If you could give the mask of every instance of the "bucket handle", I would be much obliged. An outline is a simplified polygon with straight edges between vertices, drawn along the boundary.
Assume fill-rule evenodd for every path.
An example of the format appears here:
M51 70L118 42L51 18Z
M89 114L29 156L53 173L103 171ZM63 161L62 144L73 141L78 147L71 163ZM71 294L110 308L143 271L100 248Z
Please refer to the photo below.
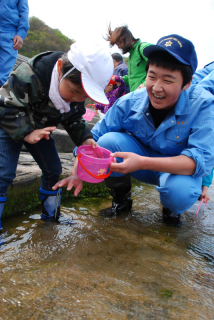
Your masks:
M88 104L84 107L87 108L88 106L92 106L96 111L95 117L97 114L97 110L94 104Z
M79 162L82 167L88 174L97 179L105 179L109 177L112 172L111 171L107 174L100 175L96 175L92 173L88 170L86 168L83 164L81 160L80 161L81 154L78 154L77 157Z

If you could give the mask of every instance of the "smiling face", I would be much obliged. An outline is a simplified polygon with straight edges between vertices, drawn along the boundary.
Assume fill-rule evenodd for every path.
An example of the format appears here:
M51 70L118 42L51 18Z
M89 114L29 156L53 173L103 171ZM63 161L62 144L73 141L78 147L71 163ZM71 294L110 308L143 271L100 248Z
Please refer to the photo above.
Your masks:
M181 72L177 70L173 71L159 67L153 64L150 64L147 74L146 81L146 87L152 106L156 109L163 109L167 110L172 108L176 103L181 93L185 90L190 86L191 82L190 82L182 88L183 78Z

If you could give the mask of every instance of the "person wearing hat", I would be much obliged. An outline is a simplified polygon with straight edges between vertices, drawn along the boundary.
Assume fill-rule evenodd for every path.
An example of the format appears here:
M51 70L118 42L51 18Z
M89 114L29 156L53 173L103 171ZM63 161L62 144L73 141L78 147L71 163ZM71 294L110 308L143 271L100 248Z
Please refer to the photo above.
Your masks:
M160 197L163 208L163 217L166 222L179 222L180 215L194 204L201 194L202 177L209 175L214 165L214 132L213 128L214 116L214 96L200 86L194 85L190 86L193 75L197 67L197 55L192 42L176 34L171 34L158 40L157 44L148 46L143 50L143 54L148 58L146 69L147 74L146 81L146 87L135 91L118 99L103 119L96 124L92 130L93 136L98 145L112 151L112 155L116 161L110 164L111 175L105 181L113 199L111 208L101 210L99 214L103 216L113 216L131 210L132 206L131 191L131 181L130 176L142 182L155 185ZM69 183L61 181L60 187ZM73 187L70 183L69 188Z
M119 76L117 76L113 75L110 80L104 91L109 102L109 104L108 106L101 104L96 103L95 106L97 110L101 111L101 113L106 114L107 111L111 108L115 101L123 95L124 95L125 91L125 83L123 79Z
M111 54L101 46L77 42L72 44L68 52L45 52L34 57L27 62L20 65L12 72L8 80L0 90L0 210L0 219L3 212L4 205L7 198L7 189L14 179L19 156L23 143L32 155L42 171L40 194L42 203L42 219L58 220L60 215L60 198L61 190L51 190L58 180L62 171L61 163L51 133L58 124L62 125L76 145L87 144L97 146L86 122L81 116L85 113L84 100L88 97L99 103L109 105L104 90L113 73L113 65Z

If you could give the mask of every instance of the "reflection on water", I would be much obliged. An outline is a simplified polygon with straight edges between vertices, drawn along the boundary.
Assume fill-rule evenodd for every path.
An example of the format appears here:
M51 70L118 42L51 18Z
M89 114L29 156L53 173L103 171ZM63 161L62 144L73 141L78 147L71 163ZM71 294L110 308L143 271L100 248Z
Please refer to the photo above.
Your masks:
M3 221L4 230L1 235L0 260L1 271L0 278L1 284L0 319L136 319L213 319L214 270L214 222L212 200L210 206L195 219L194 212L184 213L182 218L183 224L179 227L168 226L162 222L158 194L154 187L148 187L138 184L133 189L134 208L129 215L110 219L97 216L97 212L111 203L111 199L88 199L75 202L63 201L62 214L74 217L76 224L69 226L41 221L39 211L35 211Z

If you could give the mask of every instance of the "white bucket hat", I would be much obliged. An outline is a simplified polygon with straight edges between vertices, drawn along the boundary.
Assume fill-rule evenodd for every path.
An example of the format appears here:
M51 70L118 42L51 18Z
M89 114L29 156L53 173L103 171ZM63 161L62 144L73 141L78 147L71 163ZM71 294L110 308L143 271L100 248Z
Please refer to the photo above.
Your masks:
M113 73L114 68L113 64L113 60L110 53L107 49L98 44L88 44L79 42L75 42L70 46L70 50L68 52L68 58L75 68L81 72L81 79L83 88L87 95L94 101L105 105L109 105L109 102L104 92L105 87L107 86ZM74 67L63 76L63 78L74 69Z

